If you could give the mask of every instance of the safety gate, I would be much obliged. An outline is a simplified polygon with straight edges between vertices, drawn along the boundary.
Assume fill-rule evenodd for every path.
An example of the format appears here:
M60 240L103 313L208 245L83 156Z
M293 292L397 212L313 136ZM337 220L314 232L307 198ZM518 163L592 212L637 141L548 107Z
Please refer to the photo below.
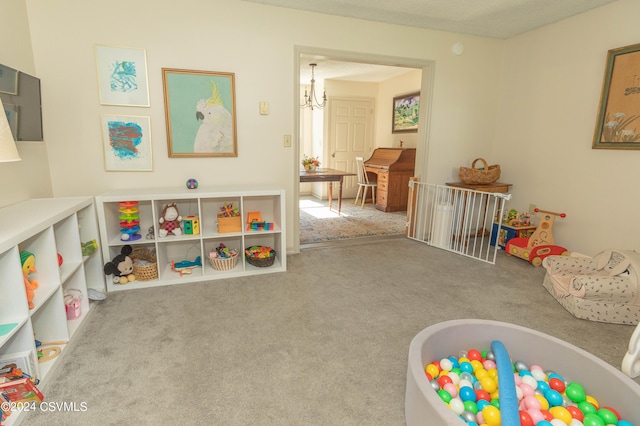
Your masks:
M493 227L494 222L501 223L505 202L511 198L510 194L484 192L460 188L424 183L411 179L408 209L408 237L435 247L494 264L498 249L497 238L500 226Z

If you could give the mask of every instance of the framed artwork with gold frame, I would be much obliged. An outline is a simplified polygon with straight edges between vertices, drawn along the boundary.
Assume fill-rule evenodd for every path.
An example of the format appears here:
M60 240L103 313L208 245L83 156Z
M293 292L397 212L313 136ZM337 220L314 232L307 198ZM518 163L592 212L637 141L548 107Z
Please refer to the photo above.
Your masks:
M640 149L640 44L613 49L608 51L603 83L592 148L597 149Z
M235 90L234 73L162 68L162 72L169 157L238 157L236 125Z

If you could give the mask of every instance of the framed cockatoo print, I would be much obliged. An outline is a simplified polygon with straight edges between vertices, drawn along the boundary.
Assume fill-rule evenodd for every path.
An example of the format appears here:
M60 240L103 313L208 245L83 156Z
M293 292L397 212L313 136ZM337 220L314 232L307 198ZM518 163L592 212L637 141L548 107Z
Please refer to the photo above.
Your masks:
M186 70L162 68L162 72L169 157L237 157L236 117L235 108L235 86L233 73Z

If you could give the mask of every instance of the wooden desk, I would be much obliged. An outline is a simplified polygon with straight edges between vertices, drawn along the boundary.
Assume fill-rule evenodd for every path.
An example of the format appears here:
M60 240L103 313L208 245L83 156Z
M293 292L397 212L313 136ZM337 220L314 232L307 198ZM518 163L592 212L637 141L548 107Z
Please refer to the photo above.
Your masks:
M344 176L354 176L357 174L334 169L322 168L312 172L304 169L300 169L300 182L329 182L329 208L332 208L333 187L332 182L339 182L338 205L338 214L340 215L341 211L342 189Z

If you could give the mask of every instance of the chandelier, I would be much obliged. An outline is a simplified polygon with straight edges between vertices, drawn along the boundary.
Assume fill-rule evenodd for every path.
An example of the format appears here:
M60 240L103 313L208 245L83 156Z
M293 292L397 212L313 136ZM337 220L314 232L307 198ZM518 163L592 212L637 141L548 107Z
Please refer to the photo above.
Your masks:
M318 65L314 63L311 63L311 75L310 88L308 92L305 88L304 103L299 107L303 108L307 107L312 110L315 108L322 109L326 104L327 101L326 90L323 94L321 104L318 100L315 91L315 87L314 68Z

